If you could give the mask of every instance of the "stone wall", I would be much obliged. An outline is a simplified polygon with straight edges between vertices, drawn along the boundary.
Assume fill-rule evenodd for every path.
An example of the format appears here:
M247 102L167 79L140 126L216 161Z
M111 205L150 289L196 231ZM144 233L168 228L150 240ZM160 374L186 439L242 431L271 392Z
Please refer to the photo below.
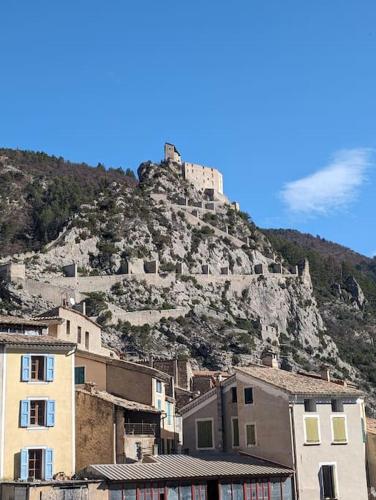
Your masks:
M105 464L114 463L114 456L115 452L114 447L114 405L86 392L80 391L76 391L76 470L80 470L91 464Z
M62 278L56 280L56 282L60 282L60 280L74 280L63 283L54 285L40 281L31 279L27 279L22 282L23 289L31 295L34 296L40 296L45 300L52 303L56 306L62 305L64 301L69 300L69 298L73 298L77 303L84 299L78 290L75 278Z
M187 315L190 309L187 307L178 307L173 309L159 310L150 310L132 311L128 312L112 304L108 304L108 307L112 314L112 323L115 324L119 321L128 322L134 326L141 326L145 324L153 325L159 322L163 318L176 318Z

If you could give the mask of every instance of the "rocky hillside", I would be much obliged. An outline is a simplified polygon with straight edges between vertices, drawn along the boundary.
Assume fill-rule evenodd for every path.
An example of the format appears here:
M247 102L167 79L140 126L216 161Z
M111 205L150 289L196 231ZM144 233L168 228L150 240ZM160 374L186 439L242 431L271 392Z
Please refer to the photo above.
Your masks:
M149 354L192 357L202 366L218 369L257 360L264 349L274 347L281 350L286 367L314 370L328 363L336 376L349 378L373 391L372 360L367 360L367 368L343 349L343 343L333 322L338 308L356 325L355 334L363 338L367 333L357 325L366 324L371 313L368 296L364 301L357 276L350 271L321 291L322 283L316 279L317 267L310 250L302 247L293 257L286 251L281 236L260 231L245 213L236 211L228 204L216 202L184 180L178 164L144 162L139 169L139 184L121 172L73 165L55 158L50 161L55 165L57 161L66 166L58 175L45 154L38 164L38 154L3 151L0 166L1 186L0 203L7 211L1 213L1 254L5 263L16 252L29 251L17 256L17 260L26 264L26 283L1 283L0 307L3 312L36 314L53 305L34 283L43 282L65 290L70 287L86 301L88 313L103 324L104 341L132 358ZM72 198L64 188L64 210L59 210L61 200L52 186L77 183L80 194ZM62 267L75 261L78 266L78 278L65 278ZM52 217L47 225L38 221L38 215L51 209ZM302 264L307 255L313 268L312 281L307 263ZM33 172L25 168L32 156ZM39 195L31 194L33 184Z
M328 334L335 340L342 358L358 368L367 381L366 388L371 392L376 382L376 350L375 346L376 330L376 259L371 259L335 243L296 231L279 229L264 231L273 245L290 264L298 262L303 256L307 256L309 260L314 292L315 297Z
M0 256L31 250L40 250L44 244L55 238L65 223L79 208L84 203L93 200L113 182L131 186L137 184L133 174L130 170L124 172L122 169L105 169L103 165L98 164L97 168L92 168L85 164L77 164L66 161L60 157L49 156L44 153L4 149L0 149Z

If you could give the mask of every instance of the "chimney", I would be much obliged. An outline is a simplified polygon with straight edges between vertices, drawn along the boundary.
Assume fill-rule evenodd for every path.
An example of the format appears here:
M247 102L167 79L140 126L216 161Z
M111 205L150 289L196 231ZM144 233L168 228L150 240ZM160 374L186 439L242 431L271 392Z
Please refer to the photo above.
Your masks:
M85 316L86 314L86 303L85 299L82 303L82 312Z
M97 384L93 382L86 382L84 385L84 389L91 394L95 393L96 388Z
M269 350L263 354L261 358L262 364L269 367L277 369L279 368L279 363L278 356L276 352L271 350Z
M330 382L331 381L330 370L328 366L322 366L320 370L320 375L322 379L328 382Z

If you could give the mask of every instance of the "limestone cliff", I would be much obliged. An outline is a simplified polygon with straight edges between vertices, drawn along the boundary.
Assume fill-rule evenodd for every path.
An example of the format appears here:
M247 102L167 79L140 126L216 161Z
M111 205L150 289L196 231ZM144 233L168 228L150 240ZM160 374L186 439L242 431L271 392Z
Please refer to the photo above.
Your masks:
M1 284L1 310L37 314L58 300L72 296L78 301L85 300L90 314L103 324L105 342L131 356L150 354L192 356L203 366L221 368L256 360L266 347L278 347L290 366L316 370L324 363L331 363L337 376L345 376L362 383L359 369L340 358L336 344L328 333L317 303L307 260L291 264L245 214L199 190L183 179L179 166L171 162L159 164L148 162L139 167L139 185L114 178L101 185L90 199L86 198L75 208L71 208L57 234L40 248L28 247L28 252L13 255L13 259L26 264L26 281L13 284ZM356 282L349 282L348 287L356 297L358 308L363 307L364 301ZM74 261L77 266L77 274L67 278L63 268ZM10 256L4 255L3 262L8 261Z

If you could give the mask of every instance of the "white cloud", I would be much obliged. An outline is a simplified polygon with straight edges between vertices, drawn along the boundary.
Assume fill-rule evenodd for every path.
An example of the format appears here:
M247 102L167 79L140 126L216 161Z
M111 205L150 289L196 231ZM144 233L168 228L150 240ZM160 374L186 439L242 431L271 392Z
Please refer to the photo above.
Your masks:
M295 181L286 183L282 189L280 194L283 201L291 212L299 213L308 215L327 214L338 209L345 208L355 199L359 191L360 186L365 182L367 169L371 164L371 150L362 148L338 151L333 157L329 164L323 168L308 176Z

